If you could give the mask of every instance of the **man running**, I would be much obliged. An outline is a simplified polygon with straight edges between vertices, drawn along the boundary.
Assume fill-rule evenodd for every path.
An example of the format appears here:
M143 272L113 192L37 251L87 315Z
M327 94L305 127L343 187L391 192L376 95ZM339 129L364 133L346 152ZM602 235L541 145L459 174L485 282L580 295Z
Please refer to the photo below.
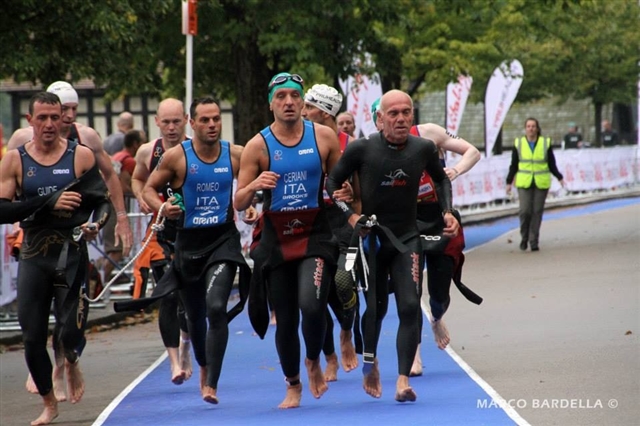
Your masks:
M193 140L185 140L180 145L167 150L156 168L151 174L143 190L143 197L150 208L168 219L179 220L175 246L176 251L171 269L162 279L176 280L186 311L188 326L196 359L200 367L200 386L203 401L214 404L218 403L217 387L228 340L228 322L232 317L227 311L227 304L233 284L237 267L241 268L240 287L248 285L250 271L241 252L240 235L235 225L232 202L233 181L238 172L242 148L220 139L222 128L222 117L218 102L212 98L206 97L194 100L190 108L190 123L194 133ZM175 195L164 201L159 195L169 184L175 194L181 194L184 205L177 204Z
M161 137L140 147L136 155L136 165L132 177L132 189L139 203L141 212L152 213L151 209L144 200L141 192L151 173L156 167L165 152L185 140L185 128L188 118L184 111L183 103L177 99L167 98L158 105L155 122L159 129ZM189 379L192 374L190 347L190 339L183 306L176 291L161 299L158 322L161 336L170 361L171 381L178 385ZM155 233L147 248L134 262L134 288L133 295L135 299L145 296L146 285L150 270L153 274L155 282L159 282L173 256L177 222L168 218L164 223L164 230ZM172 189L168 183L159 194L164 202L174 195ZM151 225L157 220L154 214L144 240L151 234Z
M27 119L32 127L32 140L15 150L8 151L0 165L0 223L12 223L20 219L24 233L24 240L21 248L18 275L18 317L23 334L26 361L32 379L44 402L44 411L30 425L43 425L51 423L58 415L58 399L54 391L52 376L53 368L46 348L49 316L52 300L55 304L57 331L54 335L53 347L63 349L62 362L67 375L67 389L71 403L78 403L84 394L84 381L79 364L79 351L84 345L84 330L88 305L83 298L88 284L88 257L86 245L82 238L95 239L99 229L106 223L110 209L106 188L95 166L96 160L91 150L61 137L62 111L60 100L56 94L41 92L31 98ZM87 222L93 212L94 216L92 224ZM18 198L20 202L12 203L13 198Z
M427 266L427 281L431 314L431 324L437 346L444 350L450 341L449 333L442 319L448 308L450 301L449 288L453 279L459 288L464 287L461 281L461 270L464 259L463 251L465 243L463 230L461 224L458 234L455 238L449 239L447 245L439 244L435 248L429 247L424 253ZM425 123L412 126L410 131L413 135L432 140L438 147L442 165L449 179L453 181L473 167L481 158L479 150L465 140L432 123ZM424 171L421 177L418 198L418 228L421 235L436 236L442 237L442 231L445 226L442 213L433 182L428 172ZM409 376L422 376L422 362L419 344ZM462 156L454 167L446 167L444 156L445 151L453 152ZM377 112L379 108L379 99L372 104L372 112L374 123L380 131L383 127L381 122L377 122ZM420 310L419 317L422 325L422 311ZM423 334L420 332L419 343Z
M92 128L76 122L79 98L77 93L70 83L63 81L57 81L48 86L47 91L58 95L62 103L62 110L61 137L89 147L94 152L98 166L107 186L117 218L117 224L115 230L115 237L116 245L122 244L124 257L128 256L133 238L129 222L124 205L123 192L117 174L114 172L110 157L104 150L102 141L98 133ZM33 128L29 126L15 131L8 142L8 149L15 149L31 140L33 136Z
M305 365L307 369L310 391L315 398L320 398L328 389L320 364L320 355L325 337L327 300L329 286L334 274L338 252L322 201L322 192L325 173L330 171L340 156L339 142L335 132L330 128L300 119L303 106L303 80L298 74L280 73L273 77L268 86L268 101L275 120L247 143L243 154L234 205L237 210L247 209L257 191L264 190L263 213L255 231L251 254L254 264L254 280L252 284L249 311L255 329L262 338L268 326L268 308L264 299L267 292L276 316L276 346L287 385L286 395L279 408L294 408L300 406L302 387L300 379L300 341L298 331L300 311L302 315L302 332L306 349ZM262 297L262 304L255 303L259 292Z
M368 231L367 258L371 273L366 276L366 294L367 308L363 318L364 344L364 375L363 386L367 394L379 398L382 392L376 351L382 323L388 307L389 284L393 288L400 322L397 337L398 376L395 397L400 402L415 401L417 396L409 383L409 374L418 343L419 325L418 317L422 278L422 250L416 222L416 203L421 173L426 169L432 177L445 215L445 234L453 236L457 233L458 223L451 212L451 185L439 161L437 150L433 142L412 136L409 132L413 119L413 102L406 93L393 89L382 97L377 120L382 120L383 130L367 139L360 139L350 143L326 182L330 195L354 172L358 172L363 216L357 215L345 202L335 201L347 215L350 224L364 233Z
M345 270L346 255L353 231L343 213L333 202L326 191L324 191L324 201L332 230L339 242L340 254L336 275L331 285L328 302L337 318L341 327L340 336L341 362L343 369L347 372L351 371L357 367L358 361L352 339L352 330L354 323L357 295L354 281L350 272ZM342 104L342 96L335 88L322 84L316 84L305 93L305 105L302 111L302 116L310 121L330 127L338 135L341 153L345 149L348 143L354 139L344 132L339 130L336 121L336 116ZM335 348L333 333L333 320L329 311L327 311L327 330L323 350L327 364L325 371L325 379L329 382L337 380L338 360Z
M72 85L64 81L58 81L53 83L47 88L47 92L57 94L62 104L62 114L60 128L60 136L66 139L87 146L94 152L98 166L109 191L111 201L116 213L117 223L115 227L115 245L121 245L124 257L128 256L131 246L133 237L126 211L124 205L123 191L118 177L113 168L110 157L104 151L101 138L95 130L76 122L78 102L78 95ZM54 390L58 401L65 401L67 397L64 388L64 349L54 347L56 363L53 370ZM8 143L8 149L14 149L24 145L33 138L33 126L17 129L13 134ZM37 393L37 389L30 375L26 383L27 390L32 393ZM60 325L56 323L54 335L59 331ZM79 355L84 344L79 348Z

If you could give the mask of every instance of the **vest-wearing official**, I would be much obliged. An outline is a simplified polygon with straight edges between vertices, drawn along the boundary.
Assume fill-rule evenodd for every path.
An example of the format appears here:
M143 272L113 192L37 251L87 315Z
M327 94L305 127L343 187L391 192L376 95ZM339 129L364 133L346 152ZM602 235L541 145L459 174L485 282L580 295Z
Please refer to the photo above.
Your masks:
M551 173L557 178L563 187L565 186L562 175L557 168L551 144L550 138L541 136L538 121L532 117L525 121L525 136L515 139L511 164L506 181L507 185L507 193L510 193L514 178L518 194L520 206L519 211L521 240L520 249L525 251L530 243L531 251L539 251L539 234L546 197L551 184Z

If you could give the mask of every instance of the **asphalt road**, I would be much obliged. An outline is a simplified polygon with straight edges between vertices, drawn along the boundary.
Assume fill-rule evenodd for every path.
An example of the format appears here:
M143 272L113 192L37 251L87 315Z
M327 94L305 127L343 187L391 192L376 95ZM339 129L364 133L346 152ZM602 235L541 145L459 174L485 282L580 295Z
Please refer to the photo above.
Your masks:
M640 203L635 205L598 213L549 221L543 224L540 253L520 252L517 245L519 241L515 230L468 253L463 278L468 285L484 297L485 302L479 307L464 301L457 291L452 289L452 305L445 318L452 336L451 349L490 385L531 425L630 425L637 425L640 414L640 270L638 264L640 249ZM79 404L62 403L56 425L90 425L116 396L162 355L163 349L154 316L134 321L138 324L87 335L89 340L82 362L86 383L86 394ZM26 393L24 384L27 374L23 351L18 349L0 354L0 424L4 426L25 425L38 416L42 408L40 396Z

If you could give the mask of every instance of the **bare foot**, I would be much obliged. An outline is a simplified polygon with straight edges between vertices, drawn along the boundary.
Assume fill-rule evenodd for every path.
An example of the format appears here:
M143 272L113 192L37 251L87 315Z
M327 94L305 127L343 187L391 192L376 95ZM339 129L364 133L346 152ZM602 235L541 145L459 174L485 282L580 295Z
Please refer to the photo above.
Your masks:
M434 320L431 324L435 339L436 342L439 349L444 350L450 342L450 338L448 330L442 320Z
M380 398L382 394L382 388L380 380L380 375L378 365L378 361L376 357L372 366L369 372L364 375L363 382L363 387L366 393L375 398Z
M54 365L52 374L53 390L55 396L58 402L63 402L67 400L66 391L66 385L64 375L65 369L63 360L62 366L58 366L57 363Z
M275 312L276 311L271 311L270 318L270 325L274 326L277 325L276 317Z
M184 380L189 380L192 375L193 370L192 365L190 350L190 342L188 334L182 332L180 333L186 334L186 337L182 337L180 345L179 352L180 367L184 371L185 375Z
M215 405L219 403L219 401L217 395L217 390L209 386L204 386L202 389L202 396L204 401Z
M80 371L79 360L74 363L71 363L65 360L65 368L67 376L67 391L69 395L69 399L72 404L78 403L81 399L84 393L85 385L82 372Z
M30 423L32 426L45 425L50 424L58 415L58 410L57 405L58 403L54 394L51 390L49 393L42 397L44 404L44 409L40 416L35 420Z
M309 382L309 387L310 391L315 398L320 398L328 389L323 373L320 367L320 362L319 358L314 361L312 361L305 357L305 365L307 369L308 376Z
M409 384L409 380L408 376L400 375L397 379L395 400L399 402L412 402L416 401L417 397L415 391L411 388Z
M205 388L208 387L207 382L207 368L206 366L202 367L201 365L200 370L200 389L203 396L205 395Z
M336 352L332 354L326 356L327 365L324 374L325 381L328 382L337 381L338 360Z
M36 385L34 381L33 382L33 377L29 374L25 385L26 389L29 393L36 394L38 394L38 390Z
M283 409L297 408L300 407L301 396L302 392L302 385L297 378L298 383L294 385L288 385L287 388L285 398L279 405L278 408Z
M340 335L341 361L342 368L345 372L349 372L357 368L358 364L358 359L356 353L355 348L352 341L352 334L351 330L341 330Z
M412 366L410 372L409 377L413 377L420 376L423 374L422 367L422 363L420 349L421 345L419 343L418 345Z
M171 382L177 385L181 385L184 381L186 375L184 370L182 369L179 361L178 348L174 347L167 347L166 349L170 363L171 377Z

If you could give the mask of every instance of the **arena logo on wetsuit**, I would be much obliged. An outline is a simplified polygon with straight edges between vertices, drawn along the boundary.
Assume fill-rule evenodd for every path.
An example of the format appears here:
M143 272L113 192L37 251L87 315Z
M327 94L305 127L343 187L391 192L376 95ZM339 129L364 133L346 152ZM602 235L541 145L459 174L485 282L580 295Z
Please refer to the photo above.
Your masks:
M381 182L381 186L390 186L394 187L401 186L407 186L407 178L410 176L401 169L397 169L393 171L384 176L390 180Z

